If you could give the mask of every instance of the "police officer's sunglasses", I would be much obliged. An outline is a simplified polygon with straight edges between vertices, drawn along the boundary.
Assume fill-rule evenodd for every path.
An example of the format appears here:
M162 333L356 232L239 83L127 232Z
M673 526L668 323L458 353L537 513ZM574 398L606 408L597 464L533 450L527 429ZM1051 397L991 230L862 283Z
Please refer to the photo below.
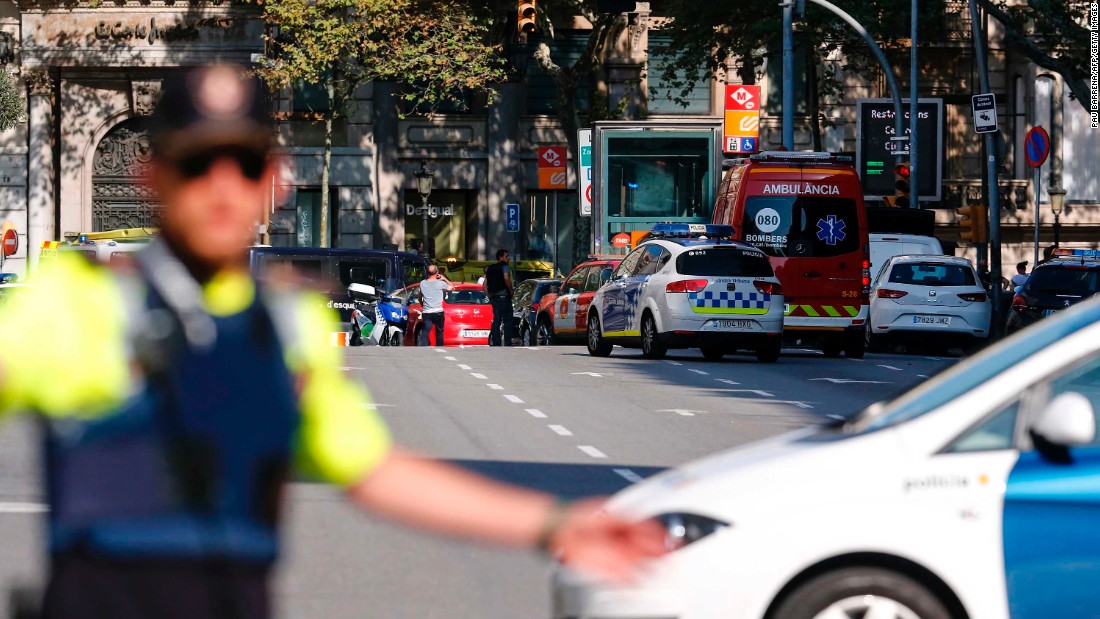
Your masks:
M215 162L223 158L229 158L235 162L245 177L250 180L259 180L263 174L267 161L267 156L247 148L231 146L224 146L198 152L173 161L174 166L185 179L195 179L206 175Z

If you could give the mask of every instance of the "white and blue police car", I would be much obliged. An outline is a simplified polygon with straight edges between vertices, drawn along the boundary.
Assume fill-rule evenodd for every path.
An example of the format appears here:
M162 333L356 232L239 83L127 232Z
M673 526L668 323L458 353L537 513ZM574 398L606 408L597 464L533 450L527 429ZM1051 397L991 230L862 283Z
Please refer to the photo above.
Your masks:
M587 319L587 344L591 356L608 356L615 345L641 348L646 359L661 359L670 348L700 348L706 360L715 360L740 348L753 351L761 362L774 362L780 357L784 308L782 289L766 255L750 245L732 240L733 226L702 224L659 224L652 229L648 238L627 255L611 275L610 281L598 290L592 302Z
M1100 397L1100 299L1092 299L1027 329L954 366L895 399L870 406L853 417L731 450L660 474L624 490L611 501L609 511L630 518L654 518L665 525L670 553L631 586L610 586L562 568L554 575L553 616L557 619L1051 619L1082 619L1100 617L1100 440L1096 431Z

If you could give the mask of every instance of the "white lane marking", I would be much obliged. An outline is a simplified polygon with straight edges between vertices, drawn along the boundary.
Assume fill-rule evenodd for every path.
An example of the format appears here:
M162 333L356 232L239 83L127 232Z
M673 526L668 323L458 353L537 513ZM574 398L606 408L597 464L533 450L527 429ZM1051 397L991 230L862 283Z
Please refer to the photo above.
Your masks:
M725 384L734 385L740 385L740 383L732 380L726 379L715 379L719 382L721 382Z
M879 364L879 367L895 371L902 371L902 369L894 366L882 364Z
M536 418L546 418L545 414L537 409L525 409L525 412Z
M608 458L605 454L598 449L592 446L586 445L581 445L577 448L593 458L602 459Z
M454 361L458 360L454 357L452 356L445 356L444 359L450 361Z
M472 373L471 371L471 376L475 378L480 380L484 380L488 378L484 375L479 373Z
M446 351L445 349L441 348L437 348L436 347L435 352L440 353L445 353Z
M459 364L457 367L462 370L468 371L472 369L471 366L464 364Z
M668 412L675 413L682 416L693 416L697 413L706 413L706 411L698 411L687 409L661 409L655 412Z
M504 398L515 404L521 404L525 402L522 399L515 395L509 394L504 394Z
M681 366L683 364L681 363L676 361L666 360L665 362L671 365L677 366Z
M827 381L836 384L892 384L885 381L861 380L841 378L813 378L809 381Z
M944 360L944 358L929 356L928 356L924 358L934 361L940 361Z
M807 402L799 401L785 400L783 401L775 400L773 401L769 401L770 403L783 404L787 404L795 406L801 409L812 409L815 407Z
M363 370L368 368L357 367L345 366L347 367L342 367L339 369L346 371L359 370Z
M629 469L616 468L612 470L627 481L631 483L637 483L643 480L641 476Z
M497 390L503 390L503 388L500 384L487 383L487 385L490 389Z
M602 377L603 375L598 373L592 372L577 372L575 373L571 373L571 375L586 375L592 377Z
M27 502L0 502L0 513L17 514L31 514L44 513L49 511L47 504Z
M561 436L571 436L574 434L563 426L559 425L549 425L549 427L552 431Z
M863 362L867 360L865 359L857 359L849 357L846 358L850 361Z
M701 375L709 375L709 373L708 372L692 368L687 369L691 372Z
M385 407L389 408L390 407L396 407L396 405L390 404L384 404L369 402L363 404L363 408L371 409L375 409Z
M917 377L924 378L929 378L928 375L926 375L918 374Z
M765 397L771 398L775 397L773 394L766 391L761 390L749 389L734 389L725 391L732 392L744 392L753 393Z

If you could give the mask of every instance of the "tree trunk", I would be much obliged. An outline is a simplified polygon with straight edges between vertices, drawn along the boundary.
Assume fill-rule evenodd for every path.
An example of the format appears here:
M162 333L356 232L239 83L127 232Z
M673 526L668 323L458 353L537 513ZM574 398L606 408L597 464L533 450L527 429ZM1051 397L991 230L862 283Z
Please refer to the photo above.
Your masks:
M333 80L331 76L326 78L326 89L329 102L329 109L325 116L325 131L321 185L321 214L319 228L320 239L319 247L330 247L330 192L329 187L332 143L333 121L336 105Z

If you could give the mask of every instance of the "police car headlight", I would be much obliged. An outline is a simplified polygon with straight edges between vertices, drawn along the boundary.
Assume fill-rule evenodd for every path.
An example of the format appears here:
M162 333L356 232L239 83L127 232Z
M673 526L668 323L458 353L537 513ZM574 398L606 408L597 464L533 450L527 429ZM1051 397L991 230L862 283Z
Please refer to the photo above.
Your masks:
M689 513L664 513L653 518L666 528L666 546L670 551L674 551L707 537L731 525L726 522L705 516Z

